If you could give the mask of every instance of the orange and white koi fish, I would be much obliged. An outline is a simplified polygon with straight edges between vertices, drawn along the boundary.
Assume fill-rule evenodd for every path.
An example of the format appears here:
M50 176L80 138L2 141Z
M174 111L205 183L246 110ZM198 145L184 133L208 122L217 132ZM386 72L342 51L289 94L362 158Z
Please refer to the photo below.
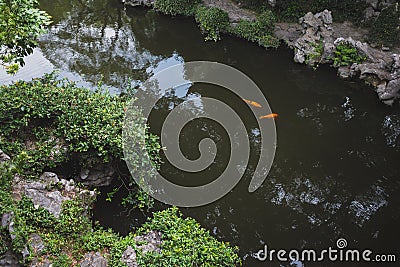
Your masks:
M271 114L260 116L259 119L272 118L277 118L278 116L279 115L275 113L271 113Z
M243 101L252 106L259 108L263 107L258 103L257 102L245 99L242 99Z

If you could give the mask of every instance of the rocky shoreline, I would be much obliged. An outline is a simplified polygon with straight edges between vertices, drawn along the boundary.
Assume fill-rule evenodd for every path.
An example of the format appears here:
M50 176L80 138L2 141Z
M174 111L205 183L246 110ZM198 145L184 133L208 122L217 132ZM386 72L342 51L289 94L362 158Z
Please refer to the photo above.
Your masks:
M46 172L40 176L38 180L27 180L15 175L12 181L12 195L13 201L18 202L25 198L29 199L37 210L42 209L47 211L58 220L64 211L63 207L67 201L78 201L83 208L83 214L80 215L90 220L90 212L92 205L96 200L97 192L80 186L73 180L66 180L58 177L56 173ZM19 263L29 262L29 267L52 267L52 259L46 255L46 250L48 245L38 233L30 233L22 249L18 252L10 243L19 237L15 225L15 216L14 212L2 214L1 221L1 226L8 233L10 240L7 251L0 260L0 266L5 267L15 267L26 266ZM135 256L138 250L142 253L154 252L161 253L162 235L159 231L151 231L144 235L139 235L134 238L135 249L131 245L127 244L124 249L122 256L120 260L128 267L139 267ZM108 267L109 252L105 251L92 251L83 255L82 260L73 266L90 267ZM0 166L5 163L11 161L11 158L0 149ZM99 180L104 179L99 176Z
M289 48L294 49L294 61L298 63L305 64L315 67L321 64L329 64L333 66L334 51L338 45L344 43L357 49L358 52L365 57L365 61L338 67L338 76L345 79L352 78L358 78L364 81L375 89L380 100L386 104L391 105L400 97L400 47L389 48L387 47L377 47L367 42L367 30L362 28L356 27L349 22L339 23L335 23L330 11L326 10L315 14L310 12L300 18L298 23L275 23L275 35L287 44ZM231 24L234 26L240 19L255 20L256 13L242 8L238 5L230 0L203 0L204 5L219 8L227 12L229 16ZM381 9L395 2L389 0L366 0L368 7L365 11L365 20L371 20L379 16ZM123 0L124 4L132 6L144 5L150 7L154 4L155 0ZM322 46L322 51L316 51L317 47L321 42ZM269 4L273 7L277 1L269 1Z
M335 24L330 11L326 10L316 14L308 13L303 17L299 19L299 24L295 26L289 24L276 26L276 35L287 43L289 47L294 50L294 61L298 63L314 66L321 64L329 64L333 65L334 52L339 45L344 43L347 45L355 48L359 54L365 57L365 61L361 63L354 63L350 65L338 67L338 76L345 79L355 77L357 77L373 87L376 91L380 100L382 100L385 104L392 105L396 99L400 98L400 55L398 52L398 48L391 51L387 48L378 49L365 42L360 41L353 37L361 34L351 34L356 31L351 24ZM322 45L321 51L318 51L317 43Z

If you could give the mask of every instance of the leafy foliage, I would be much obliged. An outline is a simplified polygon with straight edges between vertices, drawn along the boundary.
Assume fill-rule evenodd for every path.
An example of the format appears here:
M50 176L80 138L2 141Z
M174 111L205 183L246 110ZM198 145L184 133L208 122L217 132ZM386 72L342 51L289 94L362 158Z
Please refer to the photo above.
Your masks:
M278 0L275 8L275 12L280 20L292 22L297 22L299 18L303 16L308 12L314 12L312 13L320 12L325 9L331 10L335 21L351 21L356 23L360 23L364 18L364 11L367 7L366 1L360 0L343 0L339 1L327 0ZM255 1L253 0L245 0L248 1ZM257 1L260 2L266 2L264 1ZM258 5L262 5L259 2Z
M57 164L66 161L67 157L74 153L89 154L101 158L102 161L107 162L113 159L122 157L122 149L121 132L124 113L124 99L101 92L91 92L86 89L76 87L74 83L64 80L57 80L52 74L28 83L21 81L9 86L0 86L0 117L1 125L0 144L5 152L24 162L23 173L40 174L47 167L53 167ZM87 158L83 165L87 165L91 163Z
M275 18L272 12L268 10L260 14L255 21L241 20L236 26L231 28L230 32L235 35L253 42L258 43L258 45L265 47L278 47L280 43L278 38L274 37L273 34L274 28Z
M92 167L100 163L109 162L122 166L122 127L126 105L129 99L100 91L92 92L87 89L78 87L73 83L67 80L57 80L53 74L28 82L21 81L9 86L0 86L0 147L8 154L13 157L13 162L19 175L29 178L35 178L45 170L50 171L67 163L77 172L83 167ZM132 135L144 132L146 141L143 145L143 149L147 149L153 160L157 160L158 154L161 148L156 137L146 133L146 128L139 110L132 107L131 111ZM130 176L126 175L124 179L129 181L122 184L128 185L131 193L125 200L125 204L136 205L142 208L152 203L152 199L141 191ZM139 155L131 160L132 164L141 165L143 156ZM137 174L140 175L149 175L147 173Z
M391 46L400 43L400 11L399 2L392 5L382 10L382 11L376 20L373 24L370 33L370 40L380 45L386 45Z
M336 49L334 53L333 64L335 67L346 66L350 65L354 63L360 63L366 60L366 57L362 55L358 52L356 48L346 43L347 42L342 42L336 46Z
M11 199L11 191L7 191L8 197L1 199L1 208L7 203L7 209L2 209L2 213L6 210L13 213L13 235L12 246L15 252L20 253L26 246L31 234L39 234L46 249L40 252L27 247L31 255L26 259L25 265L34 259L50 259L54 266L66 267L71 266L76 266L87 252L101 252L108 260L109 266L118 267L127 267L121 261L122 255L129 245L136 251L139 266L233 266L240 265L240 260L237 254L237 248L215 239L192 218L184 218L177 208L172 208L159 212L154 213L154 218L150 220L135 232L123 237L109 229L104 229L96 225L93 227L90 218L90 212L79 198L63 202L61 216L57 219L45 209L35 207L30 199L23 197L20 201ZM162 232L162 239L161 252L150 252L144 253L137 247L142 244L135 240L135 236L145 234L153 230ZM0 241L5 241L1 248L0 255L6 251L7 247L6 243L10 241L8 230L2 229L0 233ZM0 177L11 177L7 173L13 170L8 167L0 169ZM1 188L10 188L10 179L3 179L0 184Z
M46 12L42 11L37 8L38 4L37 0L0 0L0 62L6 69L9 74L15 74L19 69L19 67L24 65L23 57L32 53L34 48L37 46L37 38L45 32L45 26L49 25L51 21Z
M192 218L184 218L177 208L171 208L163 211L154 213L154 217L151 221L144 224L138 231L139 235L154 230L162 232L163 240L161 254L153 253L146 253L138 262L140 266L150 266L148 267L163 266L235 266L241 263L236 253L237 247L230 247L228 243L217 241L208 231L204 229Z
M201 0L156 0L154 4L154 8L158 11L162 12L162 13L175 16L175 15L179 15L190 16L194 15L197 5L201 3Z
M217 41L221 39L220 34L221 32L226 31L229 25L229 18L227 12L215 7L211 7L199 6L196 11L195 18L196 22L199 23L199 26L202 31L206 35L205 40L210 40Z
M312 53L306 55L306 59L305 63L308 64L313 65L314 70L315 69L319 67L319 64L323 58L324 46L324 44L322 40L317 44L318 43L312 43L314 50Z

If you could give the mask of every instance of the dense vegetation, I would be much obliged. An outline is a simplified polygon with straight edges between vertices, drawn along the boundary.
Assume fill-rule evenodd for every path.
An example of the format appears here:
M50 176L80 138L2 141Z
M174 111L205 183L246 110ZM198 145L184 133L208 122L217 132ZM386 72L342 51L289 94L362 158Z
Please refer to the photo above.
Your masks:
M236 2L242 3L245 7L253 9L259 12L261 12L266 9L272 9L279 19L284 21L297 22L299 18L308 12L319 12L325 9L331 10L336 21L342 21L347 20L360 23L364 15L364 11L367 6L366 2L363 0L345 0L341 1L333 0L277 0L274 9L269 5L268 0L237 0Z
M400 8L399 3L390 6L382 10L382 11L376 20L372 25L370 33L371 41L376 43L379 45L387 45L400 44Z
M11 211L14 215L13 240L5 229L0 229L0 252L4 253L9 242L16 253L20 253L25 247L30 234L38 234L44 241L46 249L38 254L28 247L31 253L25 264L33 259L48 259L53 261L53 266L62 267L75 266L82 258L84 254L93 251L99 251L106 254L110 266L125 266L121 261L122 254L129 245L137 251L137 262L143 266L233 266L241 263L236 253L237 249L217 240L192 219L188 218L184 219L177 209L170 209L154 214L154 218L137 231L125 237L97 226L93 228L87 208L82 201L64 201L62 215L57 219L45 209L35 207L30 199L24 197L19 201L12 197L11 181L16 174L25 179L36 179L44 171L50 170L75 158L78 165L90 166L97 163L122 160L122 144L121 135L124 112L128 98L110 95L106 92L93 92L79 87L67 80L58 80L52 74L29 82L18 82L12 85L0 87L0 147L12 157L11 163L0 164L0 215ZM155 252L141 253L134 239L135 235L144 234L152 230L158 230L164 235L160 253ZM147 149L152 148L157 155L160 148L157 139L149 138ZM137 127L144 127L138 110ZM144 201L142 193L137 200Z
M157 0L154 5L155 9L165 14L176 15L195 16L195 19L204 35L206 41L211 40L216 41L221 39L221 33L227 32L255 43L266 48L273 47L275 48L279 46L280 42L274 35L274 24L276 20L274 14L269 10L260 13L255 21L250 21L242 19L236 26L231 26L227 12L215 7L207 7L201 4L201 1L169 0Z
M333 65L333 66L337 67L344 66L348 66L354 63L361 63L366 60L366 56L359 53L356 48L345 42L342 42L336 46L336 48L334 52Z
M63 203L61 216L57 218L41 207L35 207L30 199L23 197L19 202L12 199L10 182L16 171L12 166L2 164L0 168L0 213L13 212L13 240L4 228L0 229L0 255L7 250L7 244L11 244L13 250L19 254L25 249L31 234L38 234L43 241L46 248L42 251L36 251L28 245L29 256L25 260L24 265L32 261L50 260L55 267L65 267L76 266L86 253L93 252L101 252L108 261L109 266L118 267L127 266L120 261L124 252L129 245L137 252L137 261L140 266L157 266L161 267L170 266L233 266L241 264L237 254L237 247L230 247L227 243L218 241L207 231L191 218L183 218L182 214L174 207L163 211L154 213L154 218L150 220L140 228L125 237L121 236L109 229L105 230L97 225L93 227L86 207L79 200L68 200ZM159 231L162 235L161 251L143 253L138 246L144 245L135 240L135 236L146 234L151 231Z
M278 47L280 43L278 39L274 35L273 30L274 32L274 27L275 17L271 11L267 10L258 15L257 19L254 21L242 20L235 26L230 29L231 33L237 36L256 43L261 46L268 47Z
M227 12L215 7L211 7L199 6L195 14L195 19L203 33L206 35L205 40L210 40L217 41L221 39L220 32L226 32L229 26L229 18Z
M370 30L370 37L371 41L378 45L395 45L400 43L400 11L399 2L395 3L390 6L383 8L380 14L375 20L369 21L365 21L365 9L369 6L365 0L345 0L341 1L331 0L276 0L276 7L271 7L268 0L237 0L236 2L240 3L245 7L255 10L260 13L266 10L272 10L278 20L286 22L297 22L299 18L308 12L316 13L327 9L332 11L333 19L337 22L350 21L359 25L366 27Z
M201 0L156 0L154 3L154 8L159 11L165 14L172 15L178 15L191 16L195 13L197 5L201 3Z
M70 175L77 175L81 168L90 168L102 163L121 164L123 156L122 149L122 128L124 113L128 98L110 95L109 93L100 91L92 92L87 89L77 87L74 83L67 80L59 80L53 75L47 75L42 78L27 82L17 82L13 85L0 87L0 146L3 151L13 157L18 173L27 178L36 177L44 171L53 170L68 164ZM131 185L128 189L132 194L128 197L129 203L143 207L144 202L151 205L151 199L144 197L143 193L131 180L126 183ZM153 136L148 137L148 147L153 155L158 155L160 146ZM139 111L132 110L135 119L135 129L143 129L144 125ZM136 164L140 164L138 157Z
M13 0L0 0L0 64L7 69L8 74L15 74L24 63L23 57L32 53L34 48L37 46L37 38L45 32L45 26L50 23L50 17L45 12L40 10L37 8L38 4L37 0L21 0L17 1Z

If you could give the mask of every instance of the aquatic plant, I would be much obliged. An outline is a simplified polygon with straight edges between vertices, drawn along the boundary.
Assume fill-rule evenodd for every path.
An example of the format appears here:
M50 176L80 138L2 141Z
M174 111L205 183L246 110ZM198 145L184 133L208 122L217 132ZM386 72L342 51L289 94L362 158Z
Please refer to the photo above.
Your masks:
M229 20L228 13L225 11L215 7L211 7L199 6L196 11L195 15L195 19L203 33L205 34L205 40L210 40L217 41L221 39L220 33L226 31L229 25Z

